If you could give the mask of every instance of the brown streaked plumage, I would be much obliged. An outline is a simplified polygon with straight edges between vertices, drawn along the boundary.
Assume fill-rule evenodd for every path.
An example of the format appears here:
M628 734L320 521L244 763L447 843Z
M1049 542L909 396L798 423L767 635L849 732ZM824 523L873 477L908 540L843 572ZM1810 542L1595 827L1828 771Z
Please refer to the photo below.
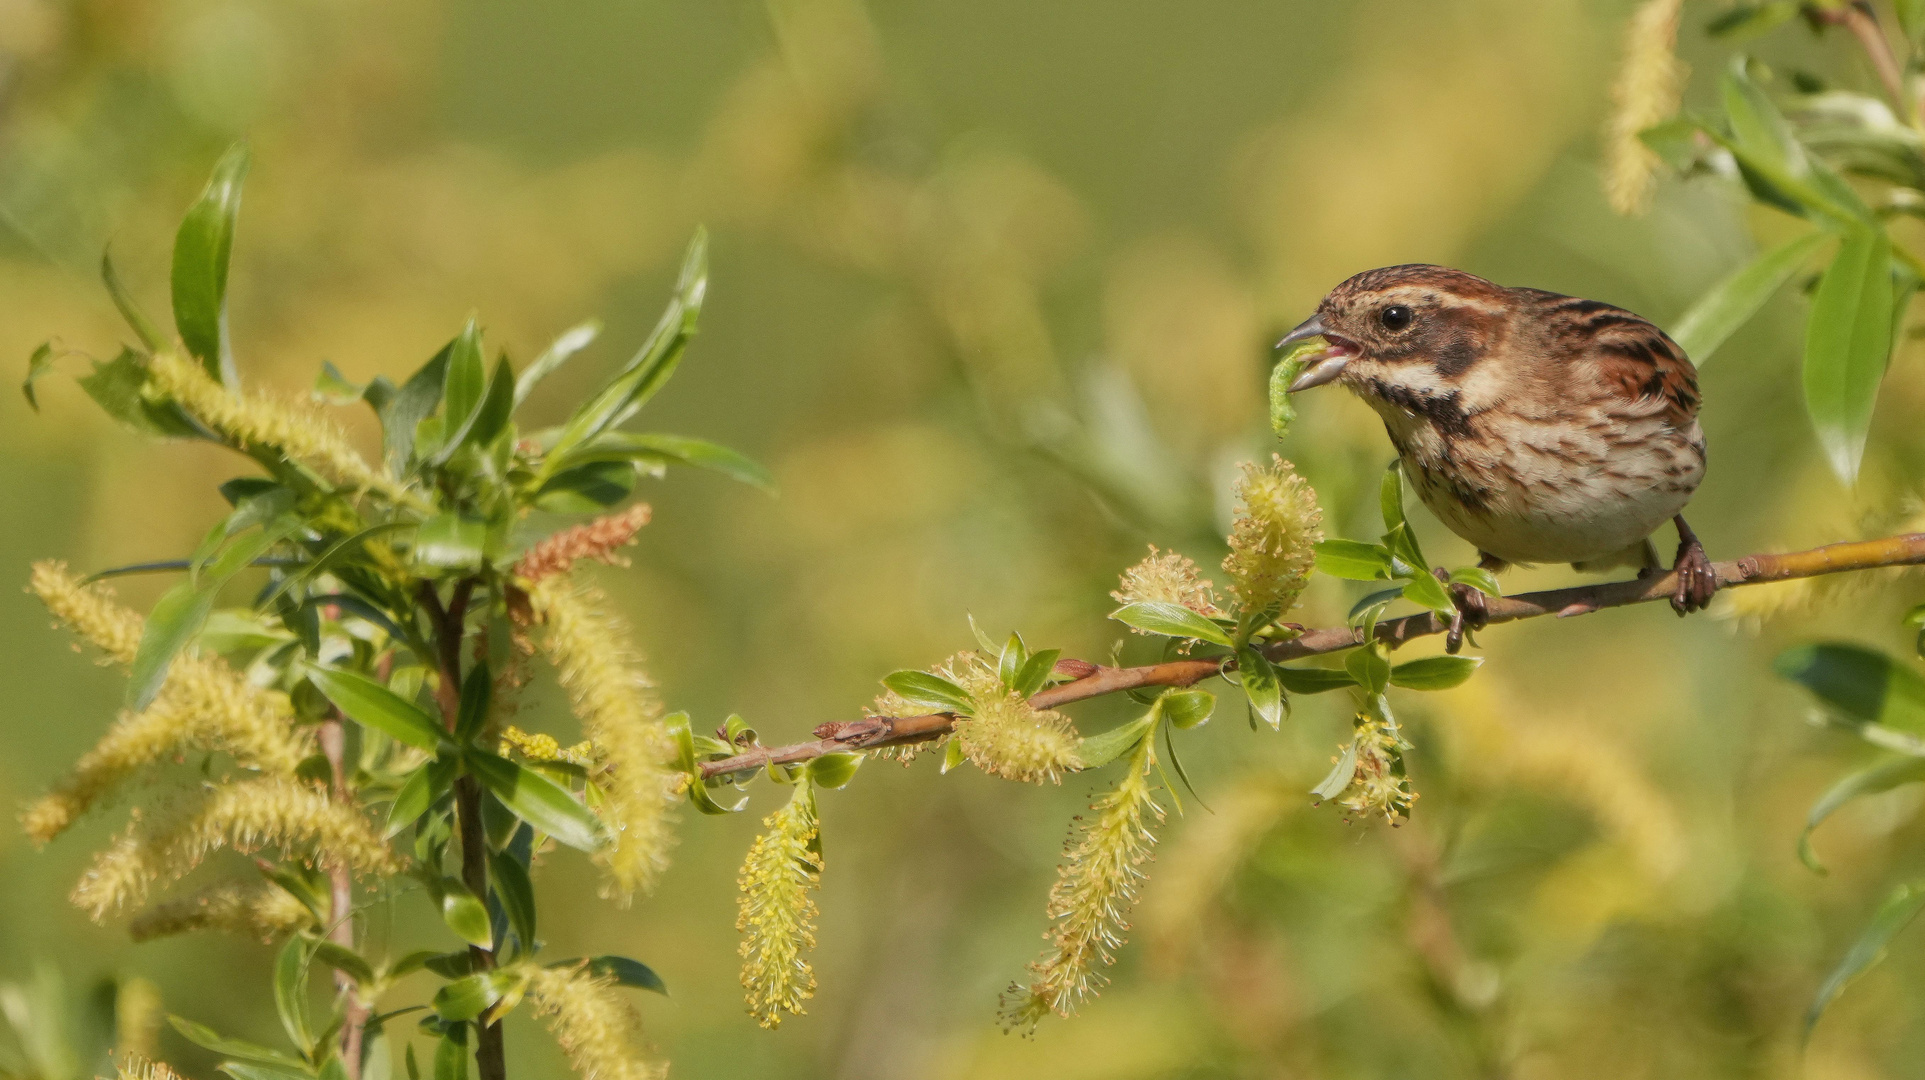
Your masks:
M1336 286L1283 344L1320 336L1327 344L1290 389L1342 382L1377 411L1421 500L1453 532L1476 545L1486 565L1564 561L1589 570L1629 563L1645 573L1661 569L1649 536L1667 520L1675 520L1680 538L1674 606L1681 614L1703 608L1718 585L1703 550L1680 513L1703 477L1706 461L1694 367L1678 345L1650 322L1613 305L1527 288L1507 288L1447 267L1413 264L1365 271ZM1454 586L1462 613L1450 639L1454 652L1466 615L1474 627L1481 617L1481 596Z

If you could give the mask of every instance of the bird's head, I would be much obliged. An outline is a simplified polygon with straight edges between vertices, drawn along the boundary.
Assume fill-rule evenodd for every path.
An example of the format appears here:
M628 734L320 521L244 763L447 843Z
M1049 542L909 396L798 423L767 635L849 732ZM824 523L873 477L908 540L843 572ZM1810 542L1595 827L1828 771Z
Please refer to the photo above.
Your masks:
M1414 395L1429 396L1468 391L1473 367L1503 338L1508 290L1476 276L1441 266L1408 263L1360 273L1337 286L1321 302L1316 313L1281 339L1279 349L1318 336L1326 343L1322 351L1312 356L1289 389L1296 392L1339 380L1368 401L1398 403Z

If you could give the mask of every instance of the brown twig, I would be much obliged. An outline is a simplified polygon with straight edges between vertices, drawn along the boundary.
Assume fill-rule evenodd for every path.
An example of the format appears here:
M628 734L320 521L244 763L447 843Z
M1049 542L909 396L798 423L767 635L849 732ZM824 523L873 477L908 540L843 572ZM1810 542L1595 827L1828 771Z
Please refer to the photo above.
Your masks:
M339 1038L342 1063L350 1080L360 1080L364 1031L372 1009L360 999L358 986L349 974L336 970L335 987L344 1000L342 1029ZM352 871L343 864L329 867L330 893L330 940L352 951L356 948L352 915ZM341 714L336 709L319 725L318 740L331 770L333 796L344 803L349 800L344 761L345 735Z
M1788 554L1761 554L1713 564L1722 588L1925 563L1925 532L1864 541L1840 543ZM817 740L777 747L758 747L731 757L701 764L703 778L751 771L772 764L794 764L830 753L930 741L950 732L957 718L946 713L905 717L874 717L826 724L816 729ZM1059 662L1057 671L1077 676L1073 680L1043 690L1029 700L1036 708L1051 708L1124 690L1153 686L1187 687L1234 666L1232 657L1218 657L1127 668L1103 667L1070 660ZM1646 578L1514 595L1488 600L1488 623L1499 623L1550 615L1570 617L1600 610L1670 599L1676 576L1670 572ZM1309 630L1292 639L1265 646L1264 652L1271 660L1286 661L1347 650L1363 644L1362 630L1350 627ZM1449 620L1426 612L1377 623L1375 638L1390 648L1448 630Z

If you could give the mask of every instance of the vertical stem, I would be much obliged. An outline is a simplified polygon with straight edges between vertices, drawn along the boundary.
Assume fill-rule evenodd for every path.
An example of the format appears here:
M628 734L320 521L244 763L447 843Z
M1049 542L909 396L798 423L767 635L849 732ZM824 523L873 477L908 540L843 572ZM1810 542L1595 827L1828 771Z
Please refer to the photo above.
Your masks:
M1826 15L1829 21L1842 22L1857 39L1890 98L1901 122L1915 125L1919 123L1917 104L1906 91L1903 69L1877 19L1875 10L1867 0L1854 0Z
M461 658L467 607L476 584L473 578L458 582L444 610L431 583L420 585L420 599L436 624L435 643L439 670L436 697L447 727L452 730L458 721L461 692ZM455 781L456 815L461 851L461 876L464 884L485 903L488 893L485 833L481 817L482 792L474 776L464 776ZM506 1080L503 1038L499 1022L485 1025L477 1021L476 1063L479 1080ZM486 971L496 966L493 950L471 944L470 955L475 971Z
M342 1062L350 1080L361 1080L364 1030L371 1010L361 999L354 979L337 969L334 977L337 990L345 1000L343 1027L339 1039ZM330 940L352 951L356 945L352 915L352 872L343 864L329 868L330 890ZM321 723L319 731L319 743L331 768L333 797L344 804L348 797L344 767L345 734L341 717L337 710Z

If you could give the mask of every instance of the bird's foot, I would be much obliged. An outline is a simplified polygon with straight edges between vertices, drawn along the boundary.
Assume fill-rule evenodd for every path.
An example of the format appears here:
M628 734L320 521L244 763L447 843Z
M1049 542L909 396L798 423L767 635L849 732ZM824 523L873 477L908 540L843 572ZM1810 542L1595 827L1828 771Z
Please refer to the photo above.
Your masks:
M1717 574L1702 545L1693 535L1680 543L1672 571L1677 577L1670 601L1672 608L1680 617L1703 609L1709 604L1719 587Z
M1488 622L1488 607L1485 594L1468 585L1450 582L1449 577L1443 570L1433 568L1433 574L1445 585L1452 599L1455 610L1447 630L1446 645L1447 653L1454 655L1460 651L1467 631L1481 630Z

